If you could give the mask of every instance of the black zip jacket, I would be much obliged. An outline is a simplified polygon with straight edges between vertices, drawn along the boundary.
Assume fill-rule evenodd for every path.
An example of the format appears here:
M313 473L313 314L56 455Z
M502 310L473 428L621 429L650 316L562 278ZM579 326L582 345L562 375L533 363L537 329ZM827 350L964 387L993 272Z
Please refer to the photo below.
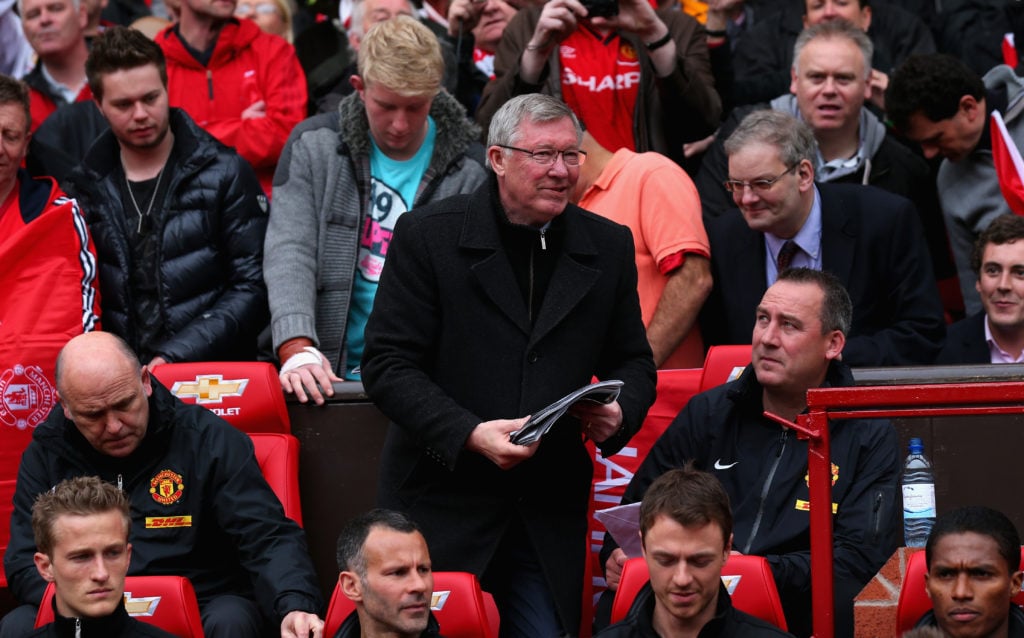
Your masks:
M58 406L35 431L19 467L11 525L11 539L3 561L10 589L20 603L40 604L46 584L35 569L33 558L35 548L31 524L31 507L36 496L71 476L94 475L123 488L131 503L132 527L130 537L133 549L128 575L183 575L191 580L202 608L214 595L232 593L254 599L269 619L279 622L289 611L321 612L322 600L302 529L284 515L283 508L259 470L250 438L203 407L182 403L151 376L153 393L149 400L149 427L138 449L122 460L97 453Z
M55 613L55 620L31 633L27 638L174 638L174 635L155 626L143 623L129 616L123 606L118 606L111 615L100 618L67 618Z
M345 620L339 628L334 638L361 638L361 627L357 611L353 611ZM419 638L444 638L440 633L439 623L431 612L426 629L420 634Z
M624 493L622 504L640 501L648 486L666 470L682 467L692 459L697 469L713 473L723 484L730 497L734 518L734 549L742 553L765 556L771 566L792 632L798 636L810 618L810 582L809 491L807 481L807 442L763 417L762 389L749 365L739 379L695 396L653 446ZM897 547L900 534L896 495L901 468L897 435L889 420L864 419L831 422L830 431L832 465L833 548L837 601L848 606L854 595L873 577ZM829 367L824 386L852 386L852 374L846 365L834 361ZM616 545L607 534L601 554L602 566Z
M270 320L262 268L263 248L269 211L267 200L249 163L197 126L183 110L170 109L170 129L174 136L173 158L161 179L167 184L165 194L152 215L157 246L155 263L136 263L131 252L136 214L122 193L124 174L119 161L119 144L109 129L95 141L85 158L62 185L82 208L98 254L103 328L118 335L144 358L159 355L170 361L252 360L257 356L257 336ZM159 315L145 317L161 330L154 342L142 343L134 314L137 301L133 296L132 275L141 271L154 273Z

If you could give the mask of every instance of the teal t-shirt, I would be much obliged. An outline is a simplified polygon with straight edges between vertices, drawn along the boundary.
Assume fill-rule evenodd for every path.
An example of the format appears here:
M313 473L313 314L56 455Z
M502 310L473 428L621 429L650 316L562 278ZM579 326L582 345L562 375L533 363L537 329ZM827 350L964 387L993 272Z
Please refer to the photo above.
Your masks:
M389 158L373 142L370 154L371 187L370 200L365 217L362 221L360 243L346 329L346 380L361 381L360 364L364 348L364 331L377 289L380 275L397 219L410 209L423 176L432 158L436 134L435 122L428 116L428 130L423 143L415 156L403 162Z

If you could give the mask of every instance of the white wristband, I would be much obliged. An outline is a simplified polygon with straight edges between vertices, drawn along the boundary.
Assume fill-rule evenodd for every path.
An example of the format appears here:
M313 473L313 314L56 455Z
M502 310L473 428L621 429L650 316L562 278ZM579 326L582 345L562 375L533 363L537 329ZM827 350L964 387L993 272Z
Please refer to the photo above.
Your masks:
M323 359L323 355L315 348L311 346L307 346L302 349L304 350L291 356L283 365L280 372L282 375L295 369L307 365L322 365Z

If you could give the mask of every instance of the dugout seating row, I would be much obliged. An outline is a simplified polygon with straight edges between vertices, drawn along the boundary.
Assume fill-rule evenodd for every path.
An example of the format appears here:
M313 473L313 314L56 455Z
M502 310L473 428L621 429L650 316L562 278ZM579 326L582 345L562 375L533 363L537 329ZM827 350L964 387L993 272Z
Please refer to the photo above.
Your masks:
M130 576L126 578L124 602L129 614L140 621L157 626L181 638L204 638L199 608L193 587L188 579L177 576ZM458 572L435 572L430 608L447 638L498 638L498 613L491 596L482 591L478 580L473 574ZM354 603L343 595L338 584L333 594L325 620L324 636L329 638L335 635L343 622L355 609ZM53 599L54 587L51 583L47 588L34 625L40 627L54 620Z
M153 369L154 376L181 400L208 408L251 437L257 460L269 484L282 503L286 514L301 526L302 519L298 475L299 442L292 434L286 403L280 390L277 372L273 365L257 362L199 362L164 364ZM660 420L660 430L664 429L678 411L676 407L694 393L693 384L699 380L698 389L702 390L724 382L735 375L749 360L750 346L712 347L704 369L686 371L685 392L680 394L676 376L666 376L667 382L659 384L659 403L666 407L663 415L653 411L649 419ZM9 523L15 479L0 481L0 553L6 548L9 535ZM6 587L6 581L0 573L0 588Z
M156 368L155 376L185 401L197 403L213 410L237 427L250 433L261 469L284 506L287 515L302 524L298 485L298 441L290 433L290 424L284 398L279 389L276 372L272 366L260 363L200 363L196 364L170 364ZM703 369L659 372L658 401L652 408L644 428L662 432L692 395L734 378L750 360L750 346L726 346L711 348ZM920 553L911 557L899 604L900 632L912 626L931 606L923 590L924 556ZM774 622L769 612L761 613L744 601L750 599L750 585L760 582L757 577L747 575L734 582L737 607ZM484 619L489 629L475 635L486 635L498 625L496 611L488 594L479 593L484 603L475 602L469 607L485 610L468 614ZM14 480L0 480L0 521L9 521ZM335 590L329 617L336 628L352 605ZM127 589L134 598L148 598L147 586L133 583ZM632 595L646 582L646 567L641 564L630 569L642 576ZM0 551L6 544L7 525L0 525ZM617 614L624 614L629 604L616 597ZM772 596L765 594L762 609L772 610ZM723 574L729 576L738 569L731 560ZM190 619L189 613L179 612L178 621ZM437 590L442 591L444 577L440 575ZM174 609L176 604L169 604L164 610ZM178 586L183 593L191 587ZM0 574L0 586L5 585ZM478 601L475 594L469 600Z
M736 608L785 630L787 627L777 589L769 565L762 556L731 555L722 570L722 580L731 594L733 604ZM921 550L910 555L897 602L897 635L911 630L932 607L932 602L925 590L926 559L925 552ZM650 580L647 566L643 558L634 558L627 561L623 567L620 584L614 599L611 615L611 623L624 619L641 588ZM1014 604L1024 607L1024 592L1019 592L1013 599ZM1024 557L1018 569L1024 570Z

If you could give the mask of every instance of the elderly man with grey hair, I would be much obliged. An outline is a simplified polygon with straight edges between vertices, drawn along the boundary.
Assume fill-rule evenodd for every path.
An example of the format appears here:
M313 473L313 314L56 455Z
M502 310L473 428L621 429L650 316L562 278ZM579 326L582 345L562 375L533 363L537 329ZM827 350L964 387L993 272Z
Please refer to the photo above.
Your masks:
M592 469L582 437L589 437L606 456L620 450L640 426L654 397L655 368L641 319L633 245L630 230L568 203L586 154L580 150L581 130L570 108L550 96L531 94L510 99L495 115L489 129L487 155L493 174L478 191L429 205L399 219L367 328L362 380L370 396L391 421L381 461L379 505L404 511L419 523L430 546L435 569L469 571L481 576L484 589L493 592L501 615L503 635L536 637L578 634L586 553L587 503ZM595 378L624 382L617 400L605 404L578 402L537 443L513 444L509 435L524 426L528 416Z
M85 65L88 54L85 37L87 18L85 7L79 0L19 0L18 7L25 37L37 56L37 64L23 79L31 89L31 128L33 132L52 113L60 107L75 102L89 99L91 95L86 79Z
M853 302L853 320L842 359L852 366L928 365L941 347L944 334L943 312L918 214L910 200L869 186L815 183L816 142L809 126L790 115L770 109L749 114L725 143L729 169L724 185L737 207L707 223L712 259L713 290L701 312L700 325L706 345L750 343L749 322L762 295L786 266L799 266L833 272L848 290Z

